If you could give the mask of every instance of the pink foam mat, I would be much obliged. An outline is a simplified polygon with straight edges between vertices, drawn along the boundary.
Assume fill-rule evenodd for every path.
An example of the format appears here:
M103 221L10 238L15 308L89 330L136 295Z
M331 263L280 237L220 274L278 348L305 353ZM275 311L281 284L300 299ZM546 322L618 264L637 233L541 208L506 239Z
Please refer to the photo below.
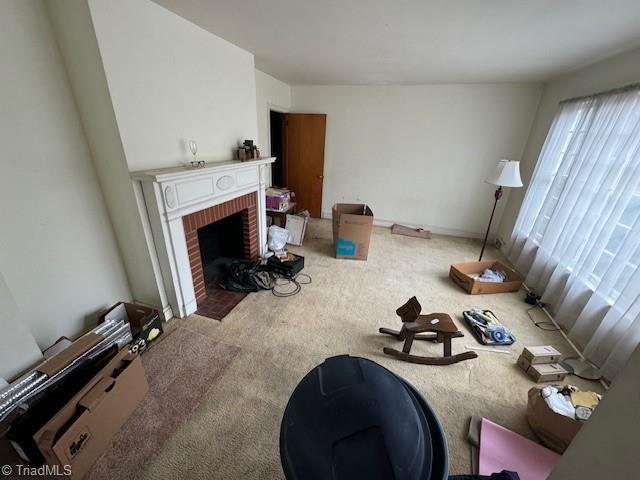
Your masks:
M479 475L488 475L506 470L517 472L521 480L544 480L548 478L560 456L556 453L513 432L501 426L483 418L481 423L479 465Z

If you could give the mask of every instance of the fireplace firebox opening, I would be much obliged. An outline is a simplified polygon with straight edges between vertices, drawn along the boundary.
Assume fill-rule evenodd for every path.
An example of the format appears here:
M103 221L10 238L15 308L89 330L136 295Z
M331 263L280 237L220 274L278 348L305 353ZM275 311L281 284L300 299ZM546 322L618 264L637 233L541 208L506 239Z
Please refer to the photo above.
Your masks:
M224 263L232 259L256 260L258 256L257 199L254 192L185 216L183 222L197 306L196 313L215 319L222 320L247 294L227 291L219 287L224 278Z
M219 288L226 278L225 265L234 260L248 259L244 248L242 214L240 212L200 228L197 232L204 275L205 291Z

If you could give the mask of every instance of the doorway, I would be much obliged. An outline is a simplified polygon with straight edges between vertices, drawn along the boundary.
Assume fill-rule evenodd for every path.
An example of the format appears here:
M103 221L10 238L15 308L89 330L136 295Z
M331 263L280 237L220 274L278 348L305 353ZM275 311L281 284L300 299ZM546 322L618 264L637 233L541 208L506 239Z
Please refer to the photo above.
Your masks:
M271 156L277 158L272 165L272 186L287 188L295 193L297 211L307 210L312 217L321 218L324 169L325 136L326 128L326 114L284 113L270 109L269 124L270 128Z
M270 146L271 148L270 155L277 158L272 165L272 186L281 187L285 187L284 166L285 159L283 157L284 153L283 144L285 121L285 114L274 110L270 110Z
M311 217L321 218L324 175L324 158L325 146L326 114L288 113L285 117L284 138L285 178L287 187L296 193L297 209L309 211Z

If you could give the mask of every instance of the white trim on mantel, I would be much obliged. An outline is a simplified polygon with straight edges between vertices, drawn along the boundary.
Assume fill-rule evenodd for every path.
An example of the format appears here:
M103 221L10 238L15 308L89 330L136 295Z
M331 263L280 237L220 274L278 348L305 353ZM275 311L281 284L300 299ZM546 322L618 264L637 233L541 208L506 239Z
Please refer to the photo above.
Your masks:
M155 248L149 248L152 258L157 257L162 278L156 278L158 285L164 285L169 305L162 305L162 311L183 317L195 312L197 307L184 230L182 220L183 216L223 203L251 192L257 192L257 218L259 251L260 256L265 253L266 237L266 211L265 196L270 166L276 158L268 157L241 162L233 161L210 163L201 168L179 167L150 170L131 173L131 178L141 184L151 231L147 233L152 237Z

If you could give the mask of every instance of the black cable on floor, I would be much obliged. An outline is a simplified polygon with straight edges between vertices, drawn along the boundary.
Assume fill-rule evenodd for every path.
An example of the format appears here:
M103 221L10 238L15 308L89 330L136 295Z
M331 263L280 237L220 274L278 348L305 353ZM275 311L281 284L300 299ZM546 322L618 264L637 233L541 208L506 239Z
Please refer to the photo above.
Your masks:
M277 278L273 287L271 290L273 295L277 297L289 297L295 295L301 291L301 286L295 279L291 279L286 277ZM288 290L278 289L278 287L283 287L289 285L293 285L293 290Z
M280 275L276 277L274 284L271 290L273 295L277 297L289 297L298 294L301 290L303 285L312 283L312 279L310 275L304 273L300 273L293 278L290 278ZM286 291L281 291L283 290L276 287L282 287L286 285L293 285L293 289ZM300 278L305 279L304 281L298 280Z
M305 273L298 273L295 278L297 282L301 285L311 284L312 283L312 279L311 276ZM306 278L306 282L305 280L304 282L297 279L301 277L304 278Z
M558 331L561 329L557 327L552 321L536 321L532 316L530 312L535 309L539 307L542 311L542 306L539 301L537 304L531 307L526 310L528 316L534 325L542 330L547 331ZM547 328L548 324L553 328Z

